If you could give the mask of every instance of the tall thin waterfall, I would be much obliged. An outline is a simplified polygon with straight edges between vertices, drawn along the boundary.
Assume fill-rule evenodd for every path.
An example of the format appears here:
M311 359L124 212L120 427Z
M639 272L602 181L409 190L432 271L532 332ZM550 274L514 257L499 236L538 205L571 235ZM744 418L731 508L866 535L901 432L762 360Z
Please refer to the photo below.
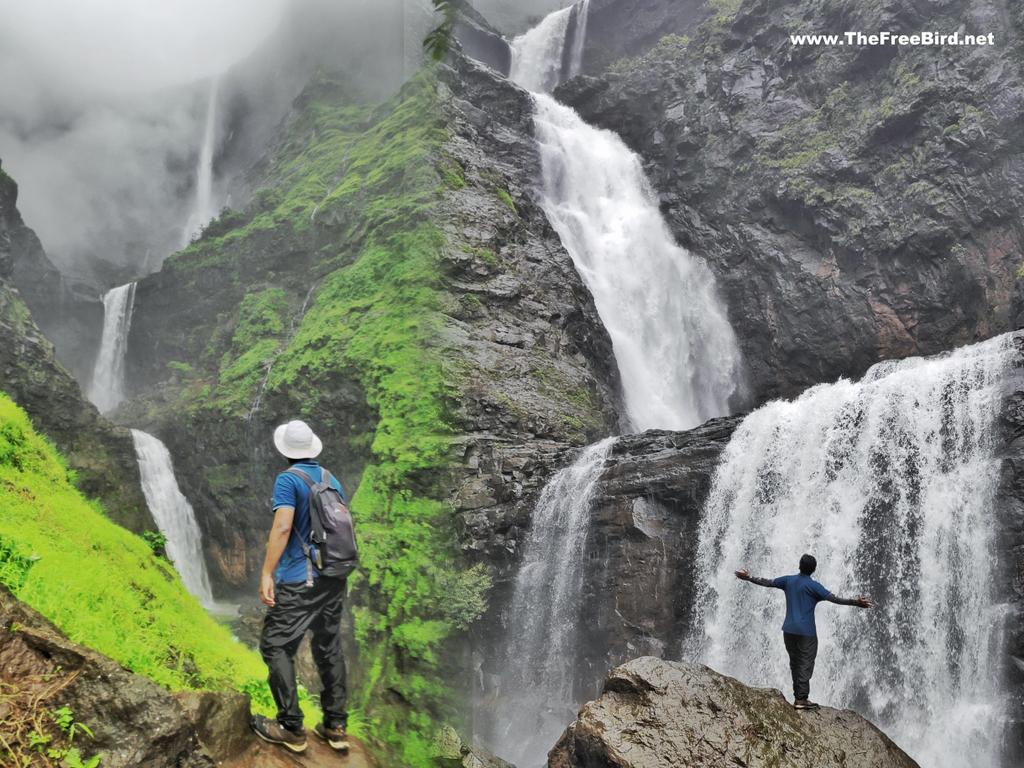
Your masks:
M820 566L816 577L837 595L871 594L879 606L869 612L824 603L817 609L820 649L811 696L831 706L852 707L872 719L923 765L937 768L996 767L1004 709L997 672L1003 611L993 594L994 500L999 480L999 460L994 450L1001 404L1014 356L1012 337L1004 336L939 357L877 364L862 381L817 386L794 401L770 403L744 419L721 458L700 528L697 569L700 594L691 651L712 667L752 684L791 690L788 666L780 630L785 605L780 592L738 582L732 571L743 567L764 578L794 572L801 553L814 553Z
M492 747L506 759L525 768L539 764L574 715L578 703L574 696L574 673L580 606L578 599L585 566L585 543L595 486L615 439L609 438L585 448L576 462L557 473L545 487L534 512L532 528L517 577L509 627L509 638Z
M89 389L89 398L101 412L109 412L118 406L124 399L124 364L136 286L134 282L111 289L103 297L104 317L100 347L94 366L93 374Z
M201 534L192 506L180 490L176 480L170 453L164 444L154 436L138 430L131 430L141 476L143 491L150 511L158 527L167 539L166 549L187 590L209 609L215 606L202 548Z
M187 246L193 237L199 233L218 213L213 200L213 165L217 136L217 110L219 86L219 80L215 77L211 83L203 138L196 171L196 192L194 208L184 228L182 247Z
M569 70L568 74L571 78L581 73L585 47L587 27L589 20L590 0L581 0L576 5L575 30L570 48Z
M634 430L693 428L709 418L725 414L742 378L738 343L717 294L714 278L706 264L677 244L664 221L640 161L616 134L587 125L574 111L546 95L536 94L535 130L540 149L543 173L542 206L592 295L601 320L610 335L622 383L627 415Z

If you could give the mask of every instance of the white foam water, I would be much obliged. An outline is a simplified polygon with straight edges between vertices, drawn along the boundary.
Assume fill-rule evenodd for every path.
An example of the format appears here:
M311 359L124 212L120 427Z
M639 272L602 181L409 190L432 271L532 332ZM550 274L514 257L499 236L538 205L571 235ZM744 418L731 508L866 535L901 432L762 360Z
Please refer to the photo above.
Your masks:
M995 499L1001 465L995 450L1001 404L1015 353L1011 337L1004 336L939 357L878 364L860 381L816 386L794 401L770 403L745 418L725 450L701 521L697 568L696 632L688 649L706 663L749 684L792 690L780 629L785 608L782 593L739 582L732 572L743 567L764 578L793 572L805 550L818 558L817 578L836 594L874 596L879 607L869 611L823 603L816 610L820 648L811 696L830 706L854 708L872 720L921 764L936 768L996 768L1006 709L999 682L998 660L1004 611L994 596Z
M504 672L496 710L492 747L507 760L524 767L539 765L575 713L578 703L574 695L574 671L572 661L577 655L580 607L579 598L585 566L585 545L595 488L615 439L609 438L585 448L573 464L559 471L546 485L535 508L531 531L525 544L523 560L518 571L508 627L509 637L503 661Z
M616 134L587 125L573 110L542 94L536 94L535 130L543 167L542 206L593 297L603 325L611 336L629 421L634 429L688 429L727 412L742 379L741 358L736 338L718 295L713 274L704 262L677 244L664 221L640 161Z

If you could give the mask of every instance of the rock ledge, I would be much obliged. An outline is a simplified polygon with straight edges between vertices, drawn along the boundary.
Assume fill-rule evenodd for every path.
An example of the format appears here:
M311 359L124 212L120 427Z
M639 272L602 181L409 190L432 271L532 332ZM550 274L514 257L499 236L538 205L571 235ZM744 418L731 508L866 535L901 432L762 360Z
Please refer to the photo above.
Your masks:
M602 696L583 707L579 715L549 755L549 768L663 768L678 766L693 768L736 766L750 768L917 768L917 764L876 727L853 711L825 708L812 712L796 712L777 690L751 688L701 665L665 661L652 657L642 657L614 669L607 678Z

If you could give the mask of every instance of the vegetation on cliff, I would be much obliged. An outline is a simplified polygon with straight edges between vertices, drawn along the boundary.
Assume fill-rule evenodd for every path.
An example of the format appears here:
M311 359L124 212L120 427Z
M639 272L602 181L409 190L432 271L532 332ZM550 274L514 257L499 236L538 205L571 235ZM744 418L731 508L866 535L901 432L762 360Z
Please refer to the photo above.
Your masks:
M206 294L215 275L217 314L188 318L194 323L171 373L177 384L160 420L187 419L197 433L207 424L250 423L257 412L271 420L302 416L315 426L334 456L358 456L365 465L361 478L352 465L336 467L350 491L361 547L361 569L352 580L358 660L351 664L353 728L389 754L389 765L426 766L438 722L447 714L450 695L441 666L441 646L482 612L489 580L485 569L460 567L450 517L451 382L442 372L443 293L440 261L447 241L436 212L446 183L441 148L447 138L435 75L429 69L414 77L392 101L381 105L357 104L343 81L323 74L305 90L276 150L261 170L254 199L246 211L225 211L194 244L167 262L162 276ZM212 459L201 469L212 492L230 506L236 472Z
M0 394L0 580L19 598L53 621L73 640L96 649L137 672L171 689L205 689L242 688L258 694L266 673L257 655L241 646L187 593L170 563L154 555L148 543L108 520L97 503L88 501L73 487L74 474L49 442L36 433L27 416L6 395Z

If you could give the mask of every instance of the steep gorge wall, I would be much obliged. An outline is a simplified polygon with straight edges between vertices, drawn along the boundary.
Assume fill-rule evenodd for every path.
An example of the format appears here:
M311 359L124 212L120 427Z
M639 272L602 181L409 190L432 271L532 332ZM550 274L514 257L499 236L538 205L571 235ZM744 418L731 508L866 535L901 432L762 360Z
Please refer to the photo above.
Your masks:
M77 474L77 485L88 497L101 499L108 515L117 522L136 532L155 529L140 488L138 469L129 433L108 423L83 396L78 384L57 359L53 345L41 330L15 282L27 274L50 274L45 283L34 286L40 291L62 292L61 284L49 263L35 234L25 226L17 209L17 184L0 169L0 345L0 391L4 391L29 413L35 425L57 445Z
M924 6L906 1L827 0L823 3L751 1L708 5L717 11L685 37L668 37L643 56L619 63L598 78L577 78L557 92L589 120L618 132L643 158L677 240L706 258L715 271L760 399L793 395L809 384L861 373L878 359L932 353L1013 328L1016 271L1024 260L1019 213L1024 202L1024 175L1019 135L1024 125L1024 10L997 0L953 0ZM966 32L995 32L995 47L792 46L789 34L881 29L910 34L925 29L955 30L963 25ZM653 14L659 4L652 0L643 5Z

